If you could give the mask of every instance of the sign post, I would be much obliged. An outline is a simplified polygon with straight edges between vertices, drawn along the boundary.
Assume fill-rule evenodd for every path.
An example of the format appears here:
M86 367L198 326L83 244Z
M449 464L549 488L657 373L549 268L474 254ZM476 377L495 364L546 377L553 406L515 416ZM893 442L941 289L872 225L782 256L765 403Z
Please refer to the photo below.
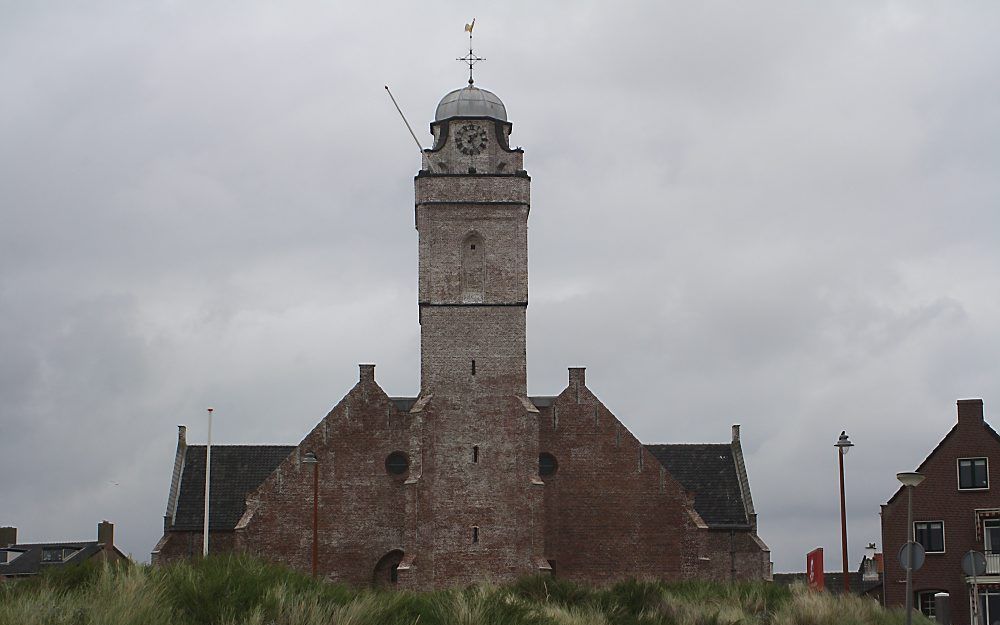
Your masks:
M809 589L820 591L824 589L824 569L823 548L819 547L807 553L807 581Z
M962 557L962 567L965 574L973 578L972 614L974 625L980 625L978 583L978 577L986 574L986 559L983 553L974 550L970 550Z

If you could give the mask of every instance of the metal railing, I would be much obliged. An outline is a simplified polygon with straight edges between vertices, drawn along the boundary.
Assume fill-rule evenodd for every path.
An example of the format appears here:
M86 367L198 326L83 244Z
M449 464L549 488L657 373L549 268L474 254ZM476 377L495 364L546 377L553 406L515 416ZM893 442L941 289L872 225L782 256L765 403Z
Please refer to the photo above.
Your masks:
M1000 575L1000 552L985 552L986 564L986 575Z

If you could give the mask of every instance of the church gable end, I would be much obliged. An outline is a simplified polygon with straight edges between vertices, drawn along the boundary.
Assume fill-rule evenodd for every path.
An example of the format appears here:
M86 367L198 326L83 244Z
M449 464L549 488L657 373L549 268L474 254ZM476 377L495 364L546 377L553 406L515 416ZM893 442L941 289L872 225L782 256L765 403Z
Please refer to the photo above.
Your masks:
M306 570L311 566L312 540L311 524L314 488L318 487L320 552L324 554L318 563L319 572L333 580L357 583L370 578L375 566L386 553L402 548L403 541L407 478L419 471L420 450L408 429L414 418L400 409L399 400L390 399L374 380L374 365L361 365L361 377L358 383L304 439L262 484L247 496L247 511L238 528L237 544L244 550ZM301 459L311 452L317 458L316 465L304 464Z
M696 567L702 538L696 524L697 517L684 490L616 416L602 404L586 385L582 368L571 369L570 385L548 405L541 401L539 420L540 452L553 456L557 469L545 477L546 557L555 561L559 575L591 582L607 582L630 576L683 577L691 574Z

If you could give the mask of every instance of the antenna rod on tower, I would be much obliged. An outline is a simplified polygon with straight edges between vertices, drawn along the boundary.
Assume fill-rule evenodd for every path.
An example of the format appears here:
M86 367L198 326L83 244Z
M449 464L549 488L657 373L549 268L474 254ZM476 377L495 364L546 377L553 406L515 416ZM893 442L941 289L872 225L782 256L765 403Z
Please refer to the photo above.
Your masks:
M385 89L397 110L418 147L421 154L423 154L423 148L405 117L387 85L385 85Z

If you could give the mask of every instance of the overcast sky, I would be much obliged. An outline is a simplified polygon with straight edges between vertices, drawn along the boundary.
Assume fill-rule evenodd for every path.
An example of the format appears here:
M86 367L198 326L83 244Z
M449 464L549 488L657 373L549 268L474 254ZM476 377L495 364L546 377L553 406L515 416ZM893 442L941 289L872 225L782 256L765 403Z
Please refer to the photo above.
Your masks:
M824 545L829 569L840 568L836 439L845 428L857 446L845 460L852 567L869 541L880 542L878 508L895 492L895 472L914 469L954 423L956 398L984 397L988 420L1000 406L1000 9L996 2L858 2L531 2L103 2L5 2L0 10L0 525L16 525L22 541L91 539L101 518L116 522L118 546L144 560L160 536L178 424L188 424L190 443L204 443L206 406L215 406L215 442L294 444L356 383L358 362L377 362L377 380L390 395L414 395L420 382L412 180L420 164L418 152L382 87L389 84L425 146L437 100L465 83L463 23L476 16L477 84L502 97L532 180L528 330L529 393L556 394L566 385L566 366L588 366L588 386L646 443L727 442L731 423L740 423L760 529L778 571L804 570L806 551Z

